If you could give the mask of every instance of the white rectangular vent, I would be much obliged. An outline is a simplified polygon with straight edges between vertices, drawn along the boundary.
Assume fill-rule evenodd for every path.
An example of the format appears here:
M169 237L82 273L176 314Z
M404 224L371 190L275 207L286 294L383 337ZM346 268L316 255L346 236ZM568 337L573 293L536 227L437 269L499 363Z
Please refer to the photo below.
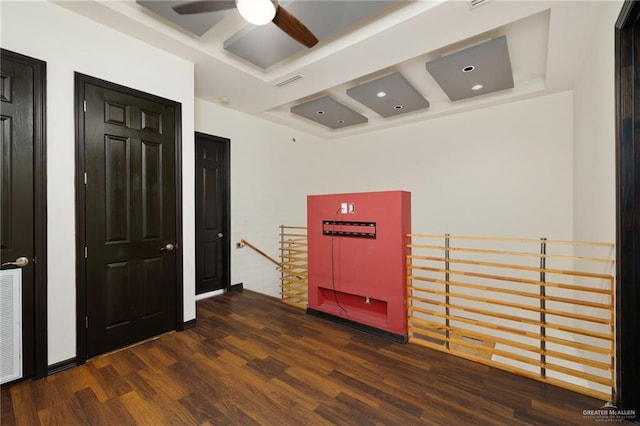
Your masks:
M492 0L467 0L469 4L470 8L470 9L474 9L487 3L491 1Z
M294 75L296 76L291 77L276 84L274 85L277 87L282 87L289 84L301 79L302 79L302 76L298 75Z
M9 270L0 271L0 383L3 384L18 379L22 377L22 297L21 289L22 279L21 268Z

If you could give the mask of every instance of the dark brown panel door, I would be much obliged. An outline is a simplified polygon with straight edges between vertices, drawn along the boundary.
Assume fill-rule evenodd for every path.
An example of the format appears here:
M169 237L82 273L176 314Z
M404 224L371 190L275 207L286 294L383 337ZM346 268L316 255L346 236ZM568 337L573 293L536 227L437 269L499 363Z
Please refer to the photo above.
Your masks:
M229 140L196 132L196 145L196 294L227 288L229 284L229 259L230 255L229 224L229 193L228 189L229 175Z
M625 0L616 23L615 39L616 95L617 135L616 146L617 238L616 319L616 390L614 402L620 410L635 410L635 421L640 420L640 356L637 345L640 341L640 55L640 2Z
M1 63L1 107L0 126L1 148L1 201L0 258L4 269L21 269L22 293L22 346L23 366L22 377L31 377L34 372L34 291L35 287L34 274L34 171L33 167L34 143L34 71L32 67L3 56ZM9 294L3 288L3 298ZM9 283L3 282L3 287Z
M175 137L174 108L126 94L93 85L85 84L86 109L85 113L86 231L87 355L92 356L174 329L176 324L176 238Z

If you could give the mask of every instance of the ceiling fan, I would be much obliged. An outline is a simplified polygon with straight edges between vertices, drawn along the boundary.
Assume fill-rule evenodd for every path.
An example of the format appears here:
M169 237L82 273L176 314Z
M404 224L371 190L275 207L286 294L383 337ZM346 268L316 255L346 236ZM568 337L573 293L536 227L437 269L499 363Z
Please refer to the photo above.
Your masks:
M317 44L318 40L314 34L301 22L284 8L278 4L277 0L197 0L182 3L172 7L175 12L181 15L194 14L227 10L236 7L243 18L249 22L256 25L262 25L272 22L288 35L305 46L310 48Z

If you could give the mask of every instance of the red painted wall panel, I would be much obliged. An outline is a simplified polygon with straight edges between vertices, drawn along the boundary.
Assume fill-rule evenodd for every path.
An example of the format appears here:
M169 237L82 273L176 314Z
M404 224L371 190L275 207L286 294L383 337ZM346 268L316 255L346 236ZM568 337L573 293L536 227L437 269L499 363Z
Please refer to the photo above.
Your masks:
M406 337L406 256L409 252L407 234L411 232L411 193L404 191L377 192L319 195L308 196L307 203L309 296L308 308L333 315ZM354 204L354 213L341 213L341 203ZM361 230L366 234L375 233L375 238L346 235ZM375 226L356 226L364 222L375 223ZM330 222L350 222L345 225Z

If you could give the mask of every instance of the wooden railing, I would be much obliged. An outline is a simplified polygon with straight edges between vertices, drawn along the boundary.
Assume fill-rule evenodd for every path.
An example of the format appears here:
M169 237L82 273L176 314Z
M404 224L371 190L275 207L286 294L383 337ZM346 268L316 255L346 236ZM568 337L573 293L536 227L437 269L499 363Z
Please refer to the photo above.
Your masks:
M241 245L238 247L246 246L248 247L268 260L273 263L280 269L282 265L276 260L261 250L251 243L244 239L241 239L240 242Z
M493 238L444 235L409 234L411 254L407 256L407 294L409 342L445 352L604 400L611 400L614 384L614 311L613 244L538 239ZM280 231L281 298L283 302L302 309L307 307L307 227L282 225Z
M540 239L520 239L411 234L411 254L407 257L408 279L408 321L409 341L605 400L611 400L614 384L614 310L613 245L606 243L589 243Z
M307 227L296 226L280 225L280 232L281 297L283 302L302 309L307 308Z

